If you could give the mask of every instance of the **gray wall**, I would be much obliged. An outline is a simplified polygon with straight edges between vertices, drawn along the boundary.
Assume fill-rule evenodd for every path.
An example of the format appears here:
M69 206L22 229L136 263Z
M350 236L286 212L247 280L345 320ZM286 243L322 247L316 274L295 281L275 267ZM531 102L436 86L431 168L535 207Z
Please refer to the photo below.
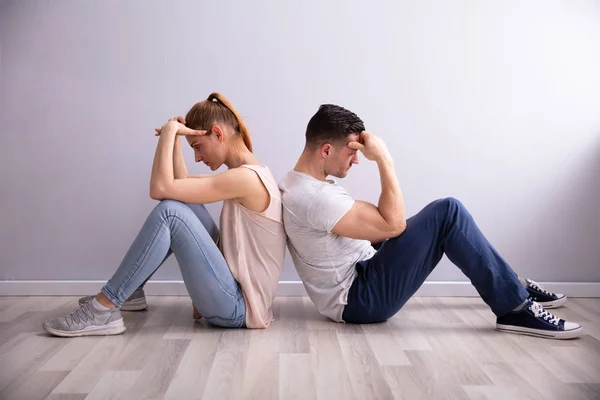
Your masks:
M107 280L155 203L148 196L148 181L156 140L152 131L169 117L183 113L213 90L224 93L245 117L254 138L256 153L280 178L293 166L302 148L305 125L320 103L335 102L360 114L369 130L384 137L394 155L409 214L414 214L435 197L456 196L471 210L481 228L517 271L543 281L600 281L600 3L596 1L444 1L334 2L60 1L2 1L0 12L0 280ZM379 186L375 165L364 161L342 182L356 198L377 202ZM465 280L461 273L445 259L431 280ZM157 279L181 279L175 263L171 262L156 275ZM282 280L298 279L288 258ZM203 172L203 167L193 165L190 149L184 149L191 172ZM221 205L208 206L216 218Z

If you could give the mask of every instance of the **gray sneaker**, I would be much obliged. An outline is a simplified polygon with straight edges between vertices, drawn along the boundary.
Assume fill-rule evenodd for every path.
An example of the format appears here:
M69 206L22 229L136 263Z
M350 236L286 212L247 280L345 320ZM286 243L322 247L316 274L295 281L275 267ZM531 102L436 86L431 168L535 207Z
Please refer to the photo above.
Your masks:
M90 300L67 316L46 321L43 325L43 329L47 332L53 335L63 337L91 336L96 335L115 335L123 333L126 329L119 309L115 308L104 310L100 310L96 309Z
M121 311L140 311L147 310L148 306L143 288L137 288L134 292L120 307ZM79 299L79 305L81 306L95 297L95 295L91 295Z

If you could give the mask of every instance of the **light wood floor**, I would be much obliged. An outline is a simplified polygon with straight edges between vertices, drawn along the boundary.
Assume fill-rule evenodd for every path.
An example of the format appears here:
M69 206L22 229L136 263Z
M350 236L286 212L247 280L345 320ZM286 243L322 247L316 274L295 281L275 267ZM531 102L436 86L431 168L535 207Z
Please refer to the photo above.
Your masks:
M276 320L268 330L225 330L192 321L191 300L183 297L149 297L149 311L124 313L127 332L121 336L66 339L47 336L40 327L45 319L72 311L76 305L75 297L0 297L0 399L201 399L407 399L600 399L600 299L572 299L556 314L582 324L586 333L581 339L567 341L556 341L502 333L493 330L495 318L482 301L474 298L413 298L398 315L386 323L360 326L333 323L320 316L308 298L278 298L275 307Z

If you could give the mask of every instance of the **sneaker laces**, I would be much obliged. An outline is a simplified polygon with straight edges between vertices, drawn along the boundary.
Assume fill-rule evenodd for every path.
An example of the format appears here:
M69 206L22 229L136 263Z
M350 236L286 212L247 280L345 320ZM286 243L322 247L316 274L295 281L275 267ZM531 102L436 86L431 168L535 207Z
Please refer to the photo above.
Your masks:
M94 314L89 308L88 302L81 306L73 312L65 317L66 322L70 326L73 324L79 323L82 321L94 320Z
M540 291L545 294L550 296L554 296L554 293L548 291L544 289L541 285L536 282L532 280L529 279L527 280L532 288L536 290Z
M543 308L543 306L536 302L532 301L530 306L529 308L533 313L536 318L543 318L544 320L549 322L555 325L558 325L560 318L554 315Z

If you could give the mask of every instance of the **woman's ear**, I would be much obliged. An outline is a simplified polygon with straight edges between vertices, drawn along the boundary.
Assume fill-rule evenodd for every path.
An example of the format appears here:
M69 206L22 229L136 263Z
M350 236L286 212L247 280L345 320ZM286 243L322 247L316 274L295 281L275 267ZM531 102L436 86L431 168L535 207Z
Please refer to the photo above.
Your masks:
M213 133L218 140L222 143L224 140L224 132L222 128L219 125L215 124L211 127L212 134Z

